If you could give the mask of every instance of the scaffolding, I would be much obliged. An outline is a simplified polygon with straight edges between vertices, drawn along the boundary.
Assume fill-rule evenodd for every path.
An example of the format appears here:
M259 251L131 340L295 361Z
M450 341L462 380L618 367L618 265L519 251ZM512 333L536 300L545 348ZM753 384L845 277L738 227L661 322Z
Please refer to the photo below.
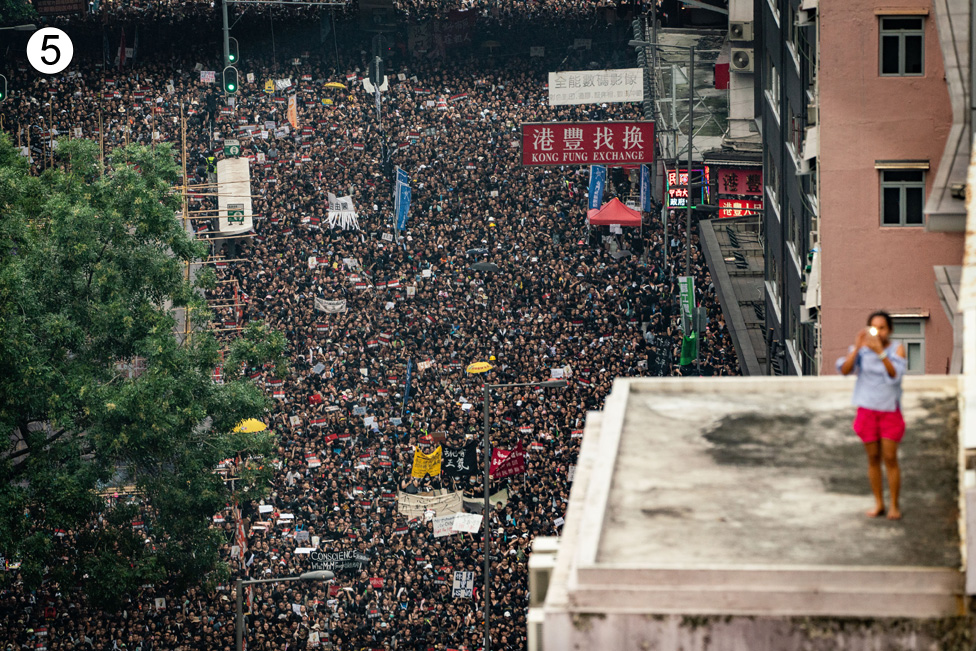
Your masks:
M715 30L681 30L659 29L656 33L656 45L648 62L650 69L650 86L653 99L660 159L665 161L688 160L689 113L694 115L693 159L704 160L704 152L720 147L728 129L728 91L714 89L714 68L725 40L725 33ZM689 101L688 50L695 47L694 102Z

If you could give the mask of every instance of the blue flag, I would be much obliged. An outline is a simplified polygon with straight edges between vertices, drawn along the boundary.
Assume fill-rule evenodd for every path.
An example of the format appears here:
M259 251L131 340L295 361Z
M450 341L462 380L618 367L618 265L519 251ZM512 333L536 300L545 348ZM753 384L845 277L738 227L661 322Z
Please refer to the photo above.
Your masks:
M407 221L411 197L411 188L408 184L398 183L397 200L397 206L396 225L397 229L402 231L405 227Z
M606 183L607 171L606 166L596 165L591 165L590 170L589 193L588 208L599 210L602 206L604 191Z
M397 166L396 169L396 179L394 191L394 227L398 230L402 230L405 225L409 208L410 190L409 185L410 181L409 176L406 171ZM406 195L406 205L402 206L402 199Z
M640 200L641 210L644 212L652 212L651 193L650 170L647 165L640 165Z

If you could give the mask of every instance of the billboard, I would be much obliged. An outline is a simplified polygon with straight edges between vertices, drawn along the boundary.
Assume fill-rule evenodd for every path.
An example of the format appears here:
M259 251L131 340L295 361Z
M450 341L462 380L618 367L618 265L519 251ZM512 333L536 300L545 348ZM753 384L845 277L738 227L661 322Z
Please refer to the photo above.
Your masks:
M34 7L38 14L42 16L61 15L79 13L85 12L87 5L86 0L34 0Z
M751 215L761 215L763 211L763 202L755 200L731 199L719 199L719 218L727 218Z
M675 170L667 169L666 201L666 208L687 208L689 195L687 167ZM709 193L708 194L709 168L693 169L691 181L692 185L691 195L693 208L708 203Z
M572 122L522 123L522 164L526 166L565 165L628 165L653 162L654 148L654 121L622 121L618 122Z
M737 168L735 169L722 169L717 173L718 179L718 190L719 194L762 196L763 191L762 168Z
M249 159L245 158L220 159L217 163L219 230L223 235L232 235L247 232L253 230L253 218L250 179Z
M643 74L641 68L628 68L630 69L550 72L548 86L550 106L571 105L598 103L642 102L644 98L643 93Z

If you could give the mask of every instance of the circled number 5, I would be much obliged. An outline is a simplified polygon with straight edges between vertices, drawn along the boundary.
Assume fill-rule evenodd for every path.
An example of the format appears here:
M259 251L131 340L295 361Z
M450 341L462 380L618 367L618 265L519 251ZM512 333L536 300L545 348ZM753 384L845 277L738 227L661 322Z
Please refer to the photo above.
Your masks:
M55 40L59 38L59 34L48 34L44 36L41 48L42 53L48 50L53 50L54 52L53 59L49 61L46 57L42 56L41 61L47 65L53 65L57 63L61 57L61 53L57 46L52 43L49 44L49 40Z

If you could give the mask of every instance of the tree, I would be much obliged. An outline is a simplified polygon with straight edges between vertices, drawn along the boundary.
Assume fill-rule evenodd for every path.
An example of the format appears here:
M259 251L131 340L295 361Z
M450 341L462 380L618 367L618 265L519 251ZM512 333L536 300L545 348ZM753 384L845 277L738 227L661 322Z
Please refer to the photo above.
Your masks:
M58 142L59 167L34 178L6 136L0 136L0 537L0 554L9 562L20 562L20 578L31 588L47 577L69 587L80 585L98 606L119 607L128 593L141 584L170 580L176 590L203 581L220 581L227 573L217 554L226 537L211 527L212 516L235 500L253 499L267 484L271 463L246 463L233 494L214 469L225 458L258 459L275 449L271 433L241 434L232 431L243 418L260 417L269 409L268 399L241 370L270 363L278 376L284 373L285 339L260 323L250 326L230 349L224 364L224 384L215 384L211 375L220 362L219 343L205 326L210 316L199 290L214 283L213 271L203 271L191 283L185 265L206 255L207 245L190 238L175 215L181 200L172 189L179 175L172 148L132 145L115 151L101 170L95 143L78 140ZM177 340L173 307L191 309L196 330L183 342ZM98 490L119 485L134 486L138 501L107 500ZM131 372L135 360L145 370Z
M0 0L0 24L34 19L37 17L36 12L32 4L27 0Z

